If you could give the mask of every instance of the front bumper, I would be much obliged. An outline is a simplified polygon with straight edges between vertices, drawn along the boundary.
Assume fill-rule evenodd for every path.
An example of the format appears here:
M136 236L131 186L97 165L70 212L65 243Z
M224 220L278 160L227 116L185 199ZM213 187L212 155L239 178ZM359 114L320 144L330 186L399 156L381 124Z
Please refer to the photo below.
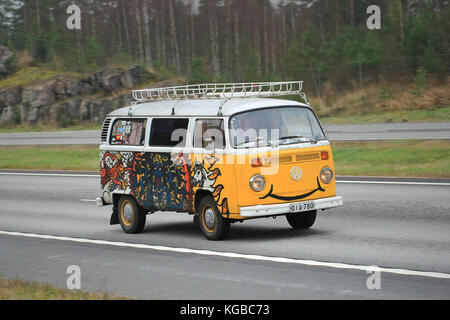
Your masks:
M240 207L240 215L243 217L257 217L272 216L286 214L290 212L289 208L291 203L287 202L289 203L266 205L250 206L244 207ZM335 197L332 197L313 200L305 201L306 202L315 202L315 210L321 210L328 209L344 205L343 204L343 197L339 196Z

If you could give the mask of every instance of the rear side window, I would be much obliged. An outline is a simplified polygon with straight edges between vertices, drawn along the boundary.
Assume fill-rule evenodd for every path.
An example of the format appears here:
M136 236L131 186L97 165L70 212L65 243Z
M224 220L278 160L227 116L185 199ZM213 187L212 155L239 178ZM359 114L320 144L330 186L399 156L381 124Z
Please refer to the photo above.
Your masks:
M150 146L157 146L170 147L174 146L183 147L186 145L186 134L188 126L189 119L160 118L156 118L152 120L150 136Z
M147 119L117 119L114 123L112 129L110 140L110 144L115 145L124 145L139 146L144 145L145 139L145 134Z

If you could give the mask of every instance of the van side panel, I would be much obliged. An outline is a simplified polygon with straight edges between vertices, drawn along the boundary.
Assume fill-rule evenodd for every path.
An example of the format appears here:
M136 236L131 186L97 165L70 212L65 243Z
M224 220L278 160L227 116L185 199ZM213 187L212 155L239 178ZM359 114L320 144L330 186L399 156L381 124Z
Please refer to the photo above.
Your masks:
M188 165L185 163L184 158L177 154L145 152L136 155L134 167L135 174L132 180L132 191L137 201L142 207L159 211L175 211L192 212L192 188L190 188L188 183L190 174Z
M134 152L102 151L100 155L101 184L104 201L111 204L113 194L129 194L134 196L139 205L148 210L163 211L178 211L193 212L193 193L189 183L190 177L190 167L186 162L184 158L178 154L145 152Z
M204 153L202 154L193 154L192 160L193 164L191 168L192 175L191 184L195 194L199 189L207 191L211 194L216 204L218 209L225 218L234 218L239 211L236 200L236 190L234 182L234 166L226 163L226 156L218 154L213 155L211 154Z

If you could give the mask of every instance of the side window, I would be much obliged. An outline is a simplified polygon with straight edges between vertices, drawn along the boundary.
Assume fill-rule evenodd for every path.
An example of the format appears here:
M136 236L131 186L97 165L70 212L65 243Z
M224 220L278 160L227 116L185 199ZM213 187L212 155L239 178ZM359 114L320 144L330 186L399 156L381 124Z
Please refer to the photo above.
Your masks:
M152 121L150 136L150 146L157 146L170 147L174 146L183 147L186 145L186 134L188 126L189 119L163 118L154 118Z
M111 134L110 139L110 144L115 145L126 145L139 146L144 145L145 139L145 133L147 121L146 119L116 119L113 125Z
M196 121L194 135L194 148L198 148L211 149L215 148L218 149L223 149L225 146L224 123L223 119L200 119Z

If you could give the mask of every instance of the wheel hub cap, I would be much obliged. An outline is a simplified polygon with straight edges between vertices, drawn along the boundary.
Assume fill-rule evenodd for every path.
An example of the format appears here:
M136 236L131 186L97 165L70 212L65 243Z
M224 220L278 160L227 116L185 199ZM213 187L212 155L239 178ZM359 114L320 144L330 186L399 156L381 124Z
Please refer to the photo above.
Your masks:
M208 229L212 229L214 227L215 223L215 215L212 209L207 209L205 212L204 216L205 220L205 223L208 228Z
M133 216L133 210L130 204L128 203L126 204L125 204L123 209L125 221L130 222L132 220Z

